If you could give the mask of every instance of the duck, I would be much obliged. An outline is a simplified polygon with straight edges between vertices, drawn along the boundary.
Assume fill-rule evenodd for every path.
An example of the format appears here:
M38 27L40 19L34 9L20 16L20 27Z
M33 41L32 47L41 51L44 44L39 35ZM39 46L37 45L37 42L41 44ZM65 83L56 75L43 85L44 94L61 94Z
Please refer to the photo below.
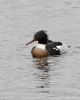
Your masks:
M41 30L37 32L34 34L34 35L32 40L26 44L26 46L36 41L39 42L32 48L31 52L32 56L36 58L42 58L50 56L53 56L60 55L68 50L68 46L65 44L61 42L56 42L48 39L48 35L45 30Z

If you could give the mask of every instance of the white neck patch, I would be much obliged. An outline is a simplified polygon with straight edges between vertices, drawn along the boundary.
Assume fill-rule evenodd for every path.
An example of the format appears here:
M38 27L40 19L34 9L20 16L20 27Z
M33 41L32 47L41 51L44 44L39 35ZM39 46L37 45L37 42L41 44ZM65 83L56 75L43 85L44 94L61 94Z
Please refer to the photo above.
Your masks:
M47 45L42 44L38 44L37 43L36 48L39 48L45 50L45 46Z

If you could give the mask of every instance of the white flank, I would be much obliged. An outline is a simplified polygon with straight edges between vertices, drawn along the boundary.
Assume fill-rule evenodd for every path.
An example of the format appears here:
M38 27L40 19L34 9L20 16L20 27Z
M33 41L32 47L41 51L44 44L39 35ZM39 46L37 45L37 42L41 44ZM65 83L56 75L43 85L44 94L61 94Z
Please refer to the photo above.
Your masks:
M69 49L67 45L63 43L61 46L57 46L57 48L62 52L60 53L64 53L68 51Z

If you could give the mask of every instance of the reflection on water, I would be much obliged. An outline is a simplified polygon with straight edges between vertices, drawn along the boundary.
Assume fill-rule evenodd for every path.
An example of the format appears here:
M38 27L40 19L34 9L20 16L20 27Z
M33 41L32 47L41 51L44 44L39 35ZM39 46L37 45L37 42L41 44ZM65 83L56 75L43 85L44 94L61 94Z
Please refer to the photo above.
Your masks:
M38 82L39 83L35 86L40 90L36 92L41 93L48 93L48 96L51 92L50 88L51 90L51 83L52 85L51 80L51 76L53 76L49 74L51 74L51 69L52 67L53 75L54 77L59 76L63 76L62 73L55 72L55 71L61 69L62 68L62 65L60 69L60 67L59 63L60 64L63 58L63 55L61 60L61 57L59 56L54 56L54 57L40 58L36 59L34 58L33 60L35 68L35 70L36 70L40 71L37 73L36 71L36 79ZM55 81L53 81L53 85L55 86Z
M35 67L35 68L39 70L39 72L36 77L37 77L37 79L39 82L39 84L37 84L37 88L40 89L39 93L49 93L49 84L50 86L49 81L49 71L48 58L40 58L38 59L34 59Z
M37 58L39 59L35 59L35 61L34 61L39 69L45 69L48 65L48 61L47 63L48 58Z

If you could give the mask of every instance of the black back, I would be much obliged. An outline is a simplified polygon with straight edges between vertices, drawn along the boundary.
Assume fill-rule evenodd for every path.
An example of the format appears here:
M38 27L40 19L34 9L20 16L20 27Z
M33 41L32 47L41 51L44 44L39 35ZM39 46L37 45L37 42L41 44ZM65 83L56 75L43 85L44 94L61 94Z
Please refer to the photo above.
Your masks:
M56 47L62 45L62 43L60 42L54 42L50 40L48 40L46 46L47 51L48 49L49 55L60 55L60 50Z

